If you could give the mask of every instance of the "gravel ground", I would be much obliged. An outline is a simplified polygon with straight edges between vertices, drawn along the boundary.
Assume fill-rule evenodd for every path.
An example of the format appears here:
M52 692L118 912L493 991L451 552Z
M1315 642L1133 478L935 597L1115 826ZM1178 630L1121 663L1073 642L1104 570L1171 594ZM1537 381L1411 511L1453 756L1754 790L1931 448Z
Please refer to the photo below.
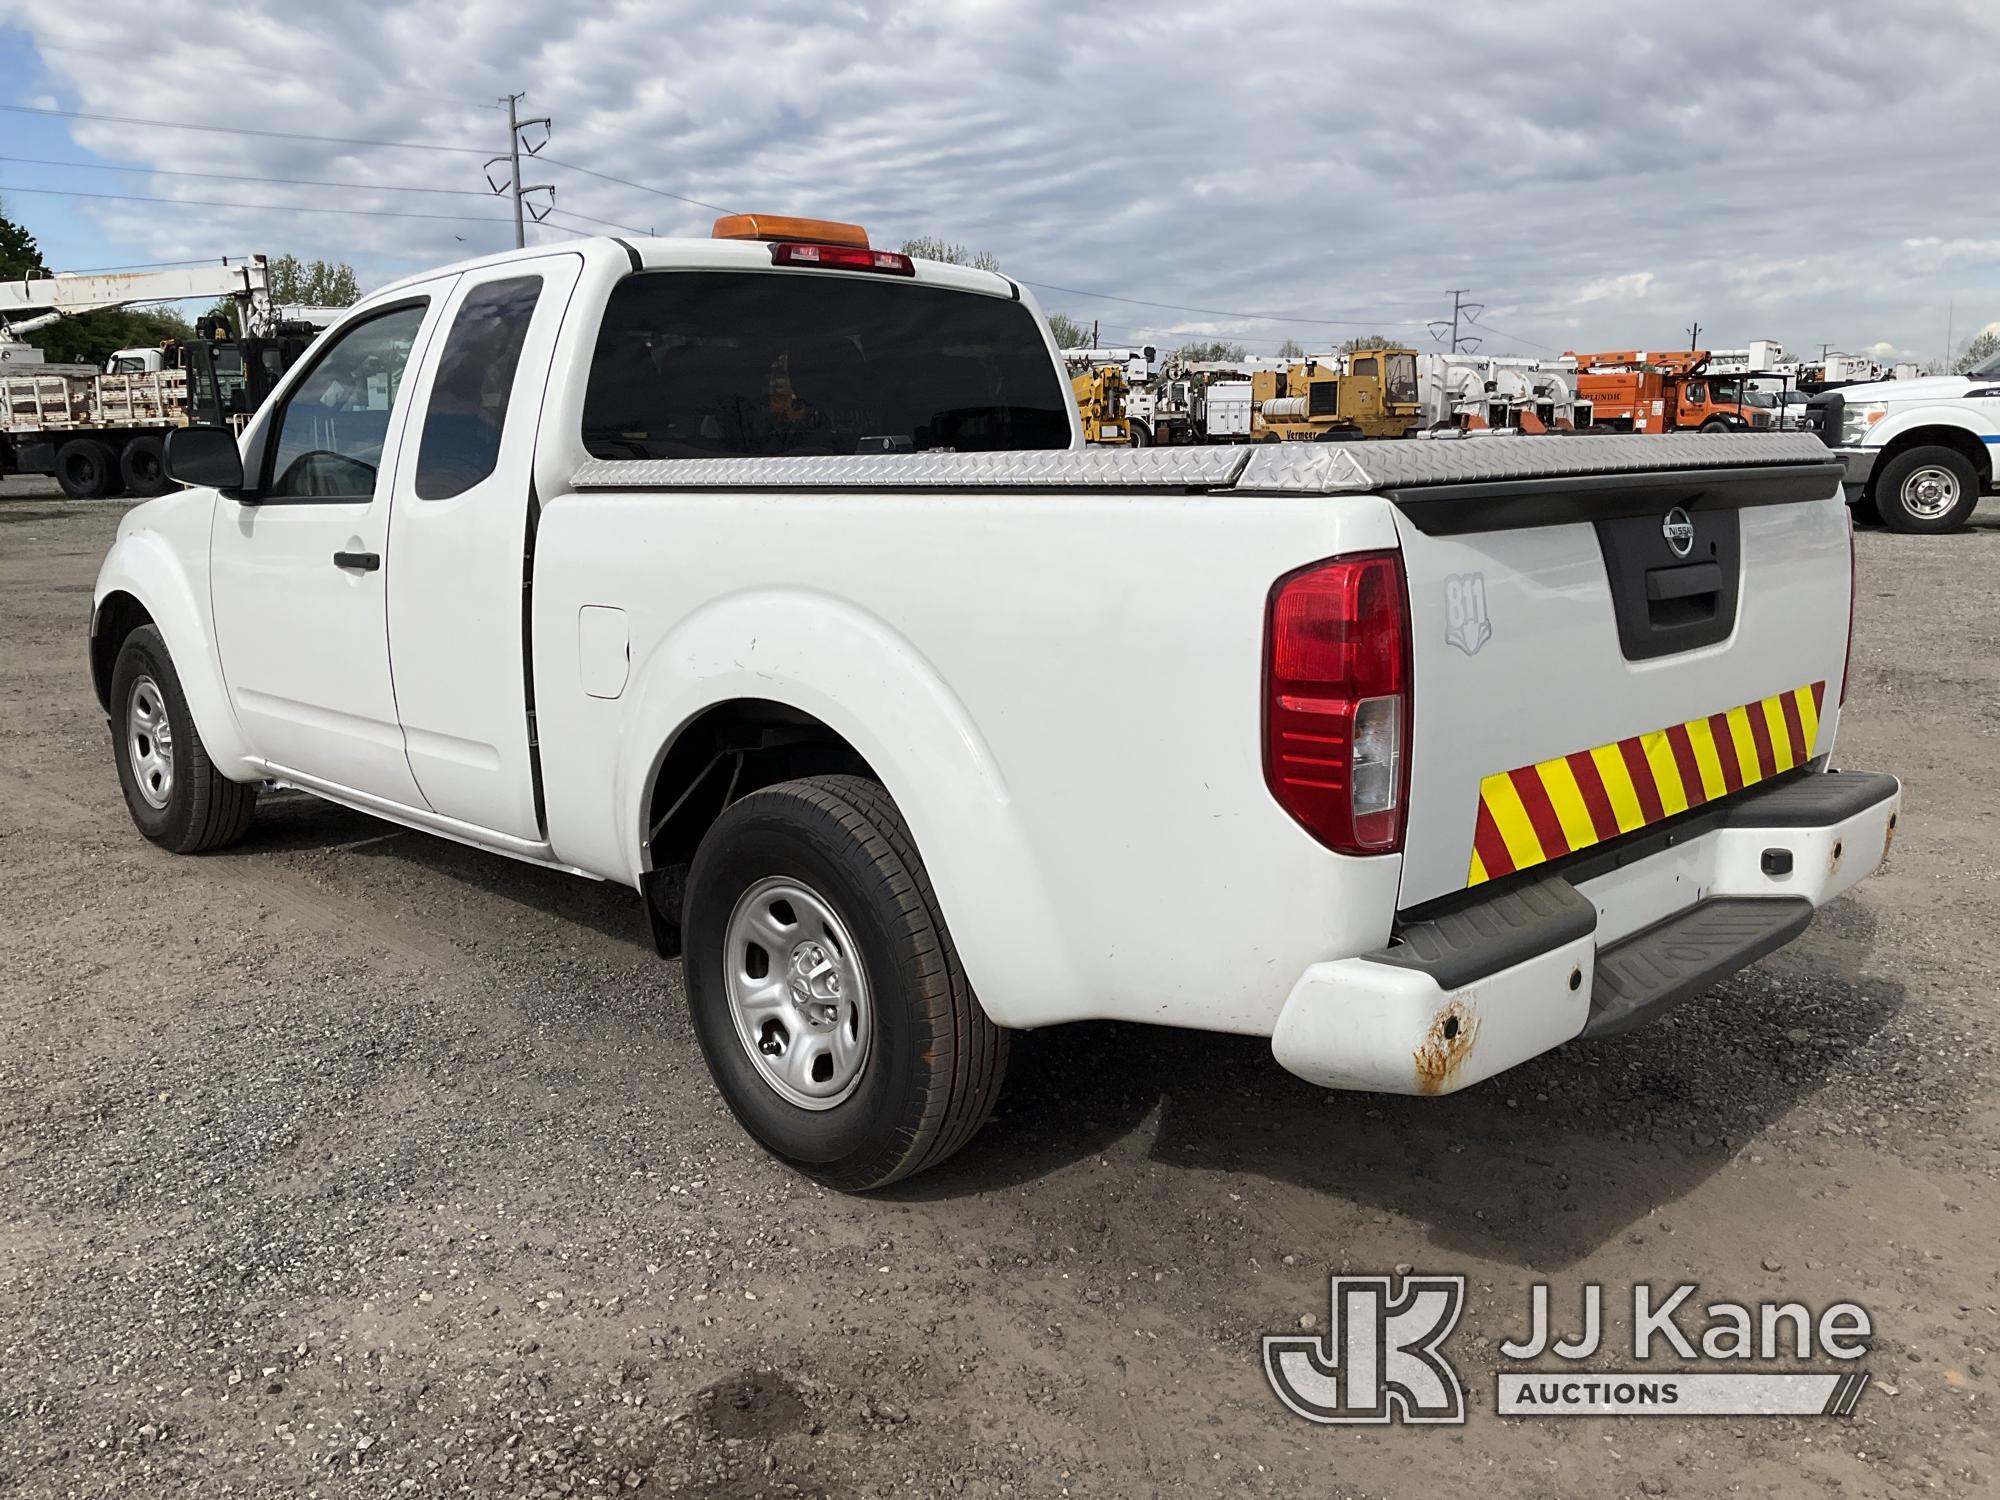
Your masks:
M124 813L83 657L92 577L122 509L0 482L0 1493L31 1495L878 1494L1494 1495L1991 1494L2000 1481L1993 1402L2000 1271L1993 1007L2000 826L1991 784L2000 755L2000 507L1949 539L1862 535L1856 684L1838 760L1903 775L1907 810L1890 868L1826 912L1805 938L1647 1031L1565 1050L1443 1101L1322 1094L1283 1074L1260 1042L1095 1024L1023 1036L996 1121L948 1167L870 1200L829 1195L756 1152L709 1086L685 1016L679 969L652 957L636 897L435 841L299 796L268 798L245 845L204 859L164 856L137 836ZM1559 1310L1597 1280L1618 1300L1633 1281L1700 1281L1704 1297L1858 1300L1875 1316L1874 1383L1851 1420L1526 1421L1492 1413L1498 1341L1525 1332L1528 1285L1547 1280ZM1464 1429L1320 1429L1285 1414L1260 1376L1258 1336L1326 1317L1326 1274L1406 1267L1468 1274L1472 1299L1451 1347L1473 1403Z

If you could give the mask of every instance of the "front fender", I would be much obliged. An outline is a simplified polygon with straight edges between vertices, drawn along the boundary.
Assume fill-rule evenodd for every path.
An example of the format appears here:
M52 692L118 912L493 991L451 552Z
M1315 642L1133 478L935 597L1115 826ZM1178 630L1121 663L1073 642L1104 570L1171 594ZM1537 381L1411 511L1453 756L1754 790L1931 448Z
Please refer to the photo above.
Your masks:
M714 705L742 699L770 700L815 717L843 737L877 772L909 823L969 978L991 1017L1001 1025L1031 1024L1055 997L1077 993L1078 973L998 764L964 705L914 646L878 617L832 595L804 590L752 590L716 599L681 621L636 663L613 793L634 883L651 862L645 844L651 787L667 748L688 724Z
M2000 430L1980 412L1960 407L1924 404L1903 413L1892 411L1866 435L1866 447L1881 450L1909 434L1926 429L1956 429L1966 433L1979 443L1987 456L1984 478L2000 477Z
M161 531L131 524L141 511L132 512L101 566L93 594L92 640L103 621L105 599L118 592L132 596L145 609L167 644L197 731L218 772L233 779L251 779L260 773L247 761L248 747L228 700L207 604L205 530L202 535L203 546L192 566Z

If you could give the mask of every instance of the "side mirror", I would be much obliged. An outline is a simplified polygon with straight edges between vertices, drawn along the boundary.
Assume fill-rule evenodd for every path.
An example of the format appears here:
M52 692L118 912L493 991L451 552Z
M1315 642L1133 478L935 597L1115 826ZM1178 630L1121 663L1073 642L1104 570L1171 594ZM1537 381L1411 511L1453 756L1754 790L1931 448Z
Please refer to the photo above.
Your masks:
M241 495L245 482L243 467L236 437L223 427L191 426L172 430L167 436L164 457L167 474L173 480L187 486L212 488Z

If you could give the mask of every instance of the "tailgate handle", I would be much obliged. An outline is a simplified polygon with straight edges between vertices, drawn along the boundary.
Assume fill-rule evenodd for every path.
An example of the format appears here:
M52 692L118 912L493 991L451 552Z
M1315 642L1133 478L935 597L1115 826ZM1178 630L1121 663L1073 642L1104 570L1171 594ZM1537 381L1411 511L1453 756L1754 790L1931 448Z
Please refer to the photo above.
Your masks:
M1721 592L1723 579L1721 566L1713 561L1682 566L1653 569L1646 573L1646 590L1649 601L1660 602L1679 600L1701 595L1712 595Z

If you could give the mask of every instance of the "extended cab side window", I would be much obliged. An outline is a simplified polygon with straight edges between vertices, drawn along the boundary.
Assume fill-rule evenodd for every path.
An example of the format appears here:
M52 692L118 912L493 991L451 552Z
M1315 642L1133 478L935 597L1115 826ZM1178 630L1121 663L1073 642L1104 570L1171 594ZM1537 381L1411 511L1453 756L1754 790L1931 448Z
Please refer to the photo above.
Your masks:
M426 414L414 481L415 494L422 500L452 499L491 475L497 465L509 400L525 339L544 282L538 274L485 283L468 292L454 320L441 355Z
M426 311L425 302L391 308L342 332L290 394L277 418L264 494L265 499L353 499L373 496L397 391Z
M624 278L610 295L594 352L582 422L585 448L599 458L679 458L1068 448L1073 403L1033 313L1012 298L894 280L803 271L690 271L641 272Z

